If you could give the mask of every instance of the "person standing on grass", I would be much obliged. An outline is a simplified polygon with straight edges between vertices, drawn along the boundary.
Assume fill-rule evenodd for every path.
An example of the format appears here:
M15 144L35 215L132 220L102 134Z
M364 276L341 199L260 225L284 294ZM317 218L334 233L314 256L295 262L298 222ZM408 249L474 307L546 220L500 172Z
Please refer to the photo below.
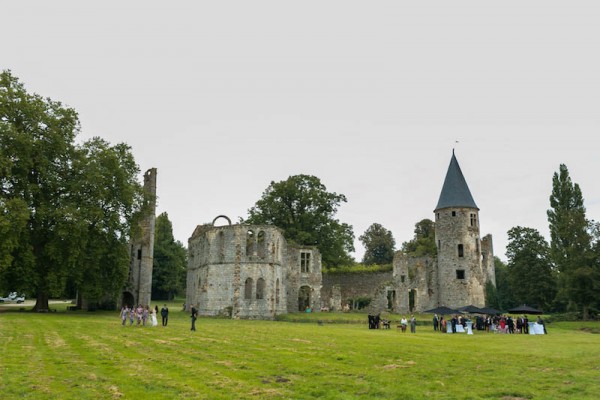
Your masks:
M126 326L126 322L128 317L129 311L129 309L127 305L124 305L121 310L120 316L122 320L122 326Z
M157 326L157 314L156 309L157 311L157 305L156 307L152 309L150 317L151 322L151 326L153 327Z
M439 322L437 314L434 314L433 321L433 327L434 331L437 331L438 329L438 324Z
M195 324L197 317L197 311L196 307L192 305L191 310L191 331L196 331Z
M416 318L412 314L410 322L411 328L411 333L416 333Z
M135 318L135 307L133 304L132 306L129 310L129 314L130 326L132 326Z
M402 317L401 322L401 329L403 333L406 331L407 324L407 320L406 317Z
M167 306L168 305L164 304L161 310L162 324L162 326L167 326L168 322L168 315L169 311Z

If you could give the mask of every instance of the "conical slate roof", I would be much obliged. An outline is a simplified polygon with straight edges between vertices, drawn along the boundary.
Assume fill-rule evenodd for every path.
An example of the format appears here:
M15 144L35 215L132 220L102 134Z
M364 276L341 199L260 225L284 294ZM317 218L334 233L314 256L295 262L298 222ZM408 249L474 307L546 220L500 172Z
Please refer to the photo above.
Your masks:
M474 201L456 158L453 151L452 157L450 163L436 209L455 207L478 208Z

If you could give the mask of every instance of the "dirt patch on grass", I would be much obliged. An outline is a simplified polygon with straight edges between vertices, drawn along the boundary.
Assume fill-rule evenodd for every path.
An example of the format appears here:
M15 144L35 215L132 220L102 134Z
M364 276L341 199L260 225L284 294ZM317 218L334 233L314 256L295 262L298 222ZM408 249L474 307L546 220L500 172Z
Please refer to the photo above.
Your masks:
M112 396L113 399L115 399L123 397L123 394L120 392L118 387L113 385L114 386L110 386L108 390Z
M600 334L600 328L596 328L585 327L578 329L583 332L595 334Z
M307 340L294 338L295 339L291 339L291 341L295 342L308 343L312 343L312 342Z
M382 369L387 370L393 370L398 369L409 368L409 366L405 365L393 364L383 365Z

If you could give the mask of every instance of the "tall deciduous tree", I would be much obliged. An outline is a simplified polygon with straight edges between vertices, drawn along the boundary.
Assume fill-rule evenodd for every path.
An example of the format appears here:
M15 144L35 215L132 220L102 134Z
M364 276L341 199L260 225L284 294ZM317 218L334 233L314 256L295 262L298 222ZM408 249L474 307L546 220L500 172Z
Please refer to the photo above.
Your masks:
M553 174L553 187L550 199L550 208L547 212L551 237L551 257L559 272L559 279L561 294L569 299L570 303L583 312L583 317L587 320L589 308L596 300L598 295L594 289L597 285L594 279L593 267L595 263L591 247L590 224L586 218L583 198L581 190L578 184L572 182L567 167L562 163L558 171Z
M382 264L390 264L393 260L395 249L395 241L391 232L378 223L373 223L359 238L365 248L365 253L362 261L365 265Z
M152 297L156 299L164 299L171 300L177 294L183 292L185 288L186 266L187 263L186 250L182 243L175 240L173 233L172 224L168 217L168 215L165 211L156 218L155 229L154 254L154 259L152 279Z
M334 266L348 264L354 262L348 252L354 251L353 242L354 237L352 226L341 222L335 218L339 205L347 200L343 194L329 193L318 177L306 175L295 175L282 182L272 182L252 208L248 210L249 215L246 222L252 224L265 224L274 225L282 229L286 238L294 243L302 245L315 245L320 249L324 266Z
M80 128L77 113L57 102L27 92L19 80L6 71L0 74L0 210L0 232L3 244L0 248L0 279L14 286L13 290L25 291L36 296L35 310L48 310L48 296L63 294L67 281L76 282L86 294L100 296L100 291L122 285L128 267L125 244L129 230L129 219L138 204L137 196L142 190L135 180L138 170L126 145L111 146L96 138L80 147L74 143Z
M517 226L508 231L509 244L507 246L508 268L508 276L513 298L520 304L530 304L547 310L553 301L556 294L557 285L555 276L549 256L549 246L543 236L535 229Z
M405 242L402 245L402 251L409 255L418 256L427 256L425 255L433 256L437 255L437 248L435 242L435 223L429 219L423 219L415 224L414 237L411 241Z
M505 310L516 305L514 298L509 276L508 266L501 260L497 257L494 257L495 276L496 286L493 285L491 281L486 282L486 305L501 310Z

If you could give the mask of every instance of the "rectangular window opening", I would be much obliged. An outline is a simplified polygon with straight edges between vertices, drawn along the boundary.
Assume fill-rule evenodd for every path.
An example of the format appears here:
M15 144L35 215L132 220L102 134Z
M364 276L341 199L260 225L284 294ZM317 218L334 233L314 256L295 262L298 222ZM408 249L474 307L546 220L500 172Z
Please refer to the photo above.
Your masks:
M456 270L456 278L460 280L464 280L465 278L465 271L463 270Z
M310 254L312 253L306 252L301 252L300 255L300 262L301 272L304 273L309 273L310 271Z
M458 257L464 257L464 248L463 244L459 244L458 247Z

